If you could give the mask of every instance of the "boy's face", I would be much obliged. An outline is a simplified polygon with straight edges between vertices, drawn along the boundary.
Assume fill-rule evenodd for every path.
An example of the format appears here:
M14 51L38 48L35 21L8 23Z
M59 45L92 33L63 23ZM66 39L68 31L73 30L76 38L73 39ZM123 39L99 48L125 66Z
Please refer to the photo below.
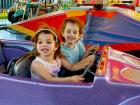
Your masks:
M79 27L77 24L68 22L66 25L65 29L64 30L63 34L62 34L65 40L65 43L69 45L70 44L74 45L79 39L80 38Z
M52 56L57 49L57 47L53 37L51 34L47 34L41 33L38 38L37 44L36 48L37 46L37 49L38 53L42 56L48 56L52 54Z

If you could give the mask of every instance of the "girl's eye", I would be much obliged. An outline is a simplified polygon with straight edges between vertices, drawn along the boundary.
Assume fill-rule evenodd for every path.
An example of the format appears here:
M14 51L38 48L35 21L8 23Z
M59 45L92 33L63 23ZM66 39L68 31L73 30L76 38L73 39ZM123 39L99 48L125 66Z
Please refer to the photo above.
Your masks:
M45 42L48 44L49 44L53 43L50 41Z

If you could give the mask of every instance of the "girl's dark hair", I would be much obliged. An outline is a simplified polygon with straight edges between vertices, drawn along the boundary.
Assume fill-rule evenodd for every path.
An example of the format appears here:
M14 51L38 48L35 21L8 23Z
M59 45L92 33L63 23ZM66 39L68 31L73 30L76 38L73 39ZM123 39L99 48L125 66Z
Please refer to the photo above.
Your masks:
M67 18L63 23L62 28L62 32L63 34L66 27L67 23L71 23L76 24L79 28L79 34L82 35L83 33L83 27L81 23L78 19L74 18ZM64 37L63 40L64 42Z
M60 43L59 39L57 35L53 30L49 29L45 28L47 29L41 29L38 31L37 31L35 35L32 39L32 40L35 44L35 49L33 51L35 55L36 56L40 55L39 54L36 49L36 45L40 34L42 33L47 34L51 34L53 37L55 41L58 48L55 52L54 54L55 60L57 56L58 57L62 57L62 55L60 51Z

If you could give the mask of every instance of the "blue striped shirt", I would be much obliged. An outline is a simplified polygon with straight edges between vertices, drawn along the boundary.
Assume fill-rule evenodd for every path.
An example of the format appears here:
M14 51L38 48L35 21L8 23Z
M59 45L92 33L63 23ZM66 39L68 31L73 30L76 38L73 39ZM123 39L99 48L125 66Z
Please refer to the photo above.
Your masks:
M78 42L76 43L74 48L69 48L63 44L61 46L61 51L64 55L67 61L72 64L77 62L83 57L85 50L85 48L83 44L84 43Z

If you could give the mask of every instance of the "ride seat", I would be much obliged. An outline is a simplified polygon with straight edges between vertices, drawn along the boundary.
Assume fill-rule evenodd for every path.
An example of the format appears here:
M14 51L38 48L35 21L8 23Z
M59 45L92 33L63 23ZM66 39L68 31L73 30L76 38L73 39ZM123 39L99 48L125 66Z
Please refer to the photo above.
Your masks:
M3 50L1 40L0 42L0 73L2 73L6 71L5 68L6 60Z
M27 54L22 57L16 61L15 65L14 66L14 75L17 76L28 78L31 78L30 66L32 62L35 58L35 57L32 52L31 52Z

